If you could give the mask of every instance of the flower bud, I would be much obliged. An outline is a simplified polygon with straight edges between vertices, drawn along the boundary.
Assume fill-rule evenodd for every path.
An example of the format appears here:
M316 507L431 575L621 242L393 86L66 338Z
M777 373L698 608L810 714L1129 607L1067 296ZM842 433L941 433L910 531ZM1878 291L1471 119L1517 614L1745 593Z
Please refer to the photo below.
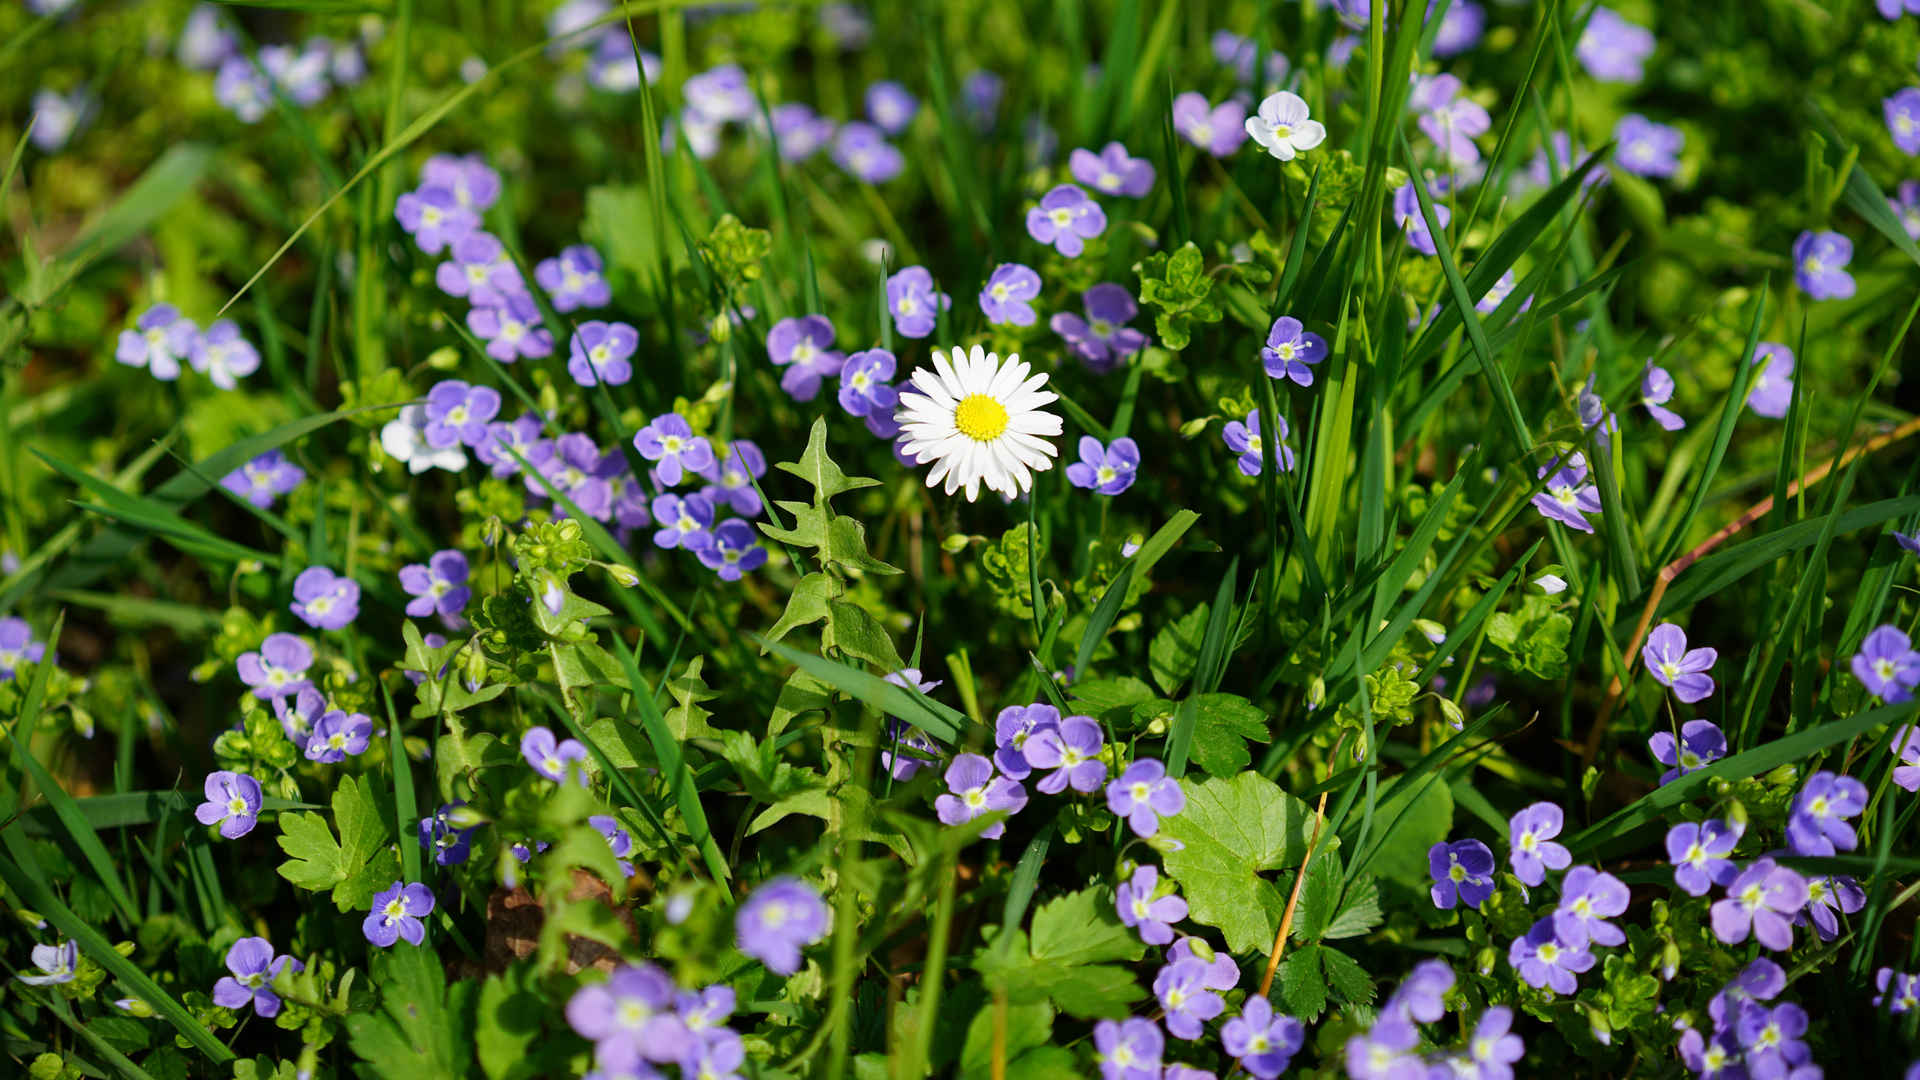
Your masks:
M632 587L636 585L639 579L637 574L630 568L617 564L608 564L607 569L609 576L619 585L623 587Z
M458 350L450 346L446 346L436 350L427 357L426 364L433 369L443 371L450 371L456 369L461 361L461 356Z
M1462 730L1464 726L1465 716L1459 706L1450 699L1441 696L1439 700L1439 707L1442 714L1452 728L1456 731Z

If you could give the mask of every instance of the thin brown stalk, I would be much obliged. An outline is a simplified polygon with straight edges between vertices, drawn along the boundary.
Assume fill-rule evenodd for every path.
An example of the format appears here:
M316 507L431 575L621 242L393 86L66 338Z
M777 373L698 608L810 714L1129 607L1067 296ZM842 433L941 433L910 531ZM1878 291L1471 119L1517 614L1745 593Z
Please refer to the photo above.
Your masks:
M1314 827L1304 856L1292 887L1259 989L1259 994L1264 997L1269 993L1295 914L1307 871L1317 846L1324 822L1329 790L1321 793L1317 806ZM1327 761L1328 777L1330 781L1341 748L1345 740L1344 734L1336 743Z

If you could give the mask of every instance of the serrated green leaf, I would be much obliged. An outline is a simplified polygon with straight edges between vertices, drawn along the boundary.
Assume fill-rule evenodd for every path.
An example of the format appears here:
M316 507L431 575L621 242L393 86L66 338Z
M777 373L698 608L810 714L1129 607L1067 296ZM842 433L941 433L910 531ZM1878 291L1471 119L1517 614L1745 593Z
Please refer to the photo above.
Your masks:
M1075 965L1117 961L1137 961L1144 953L1144 946L1137 933L1119 920L1112 891L1104 886L1068 894L1043 905L1035 911L1032 922L1031 953L1036 960Z
M1188 800L1185 810L1162 823L1162 834L1184 846L1164 854L1165 873L1180 885L1194 921L1221 929L1232 953L1265 952L1271 945L1285 906L1285 897L1265 873L1298 866L1306 851L1313 814L1310 808L1258 773L1246 772L1231 778L1214 778L1201 783L1180 781Z
M1304 1022L1313 1022L1325 1009L1328 990L1322 971L1321 947L1309 944L1294 951L1280 966L1277 976L1285 1012Z
M1213 776L1230 776L1246 768L1251 762L1251 754L1246 745L1249 740L1265 744L1271 740L1267 714L1238 695L1220 693L1196 695L1197 712L1190 753L1191 761Z
M1340 951L1323 945L1319 947L1322 966L1328 985L1348 1003L1363 1005L1371 1004L1375 995L1373 982L1359 963Z
M777 468L801 478L815 488L815 506L822 506L833 497L845 492L878 485L879 481L863 477L850 477L831 459L826 450L827 427L825 417L817 417L810 430L807 446L797 461L777 463Z
M332 795L333 827L317 813L281 814L278 845L290 858L278 868L281 875L296 886L313 891L331 890L336 909L345 912L367 907L374 892L389 886L398 877L399 859L390 845L391 837L385 817L373 795L368 777L350 777L343 779Z

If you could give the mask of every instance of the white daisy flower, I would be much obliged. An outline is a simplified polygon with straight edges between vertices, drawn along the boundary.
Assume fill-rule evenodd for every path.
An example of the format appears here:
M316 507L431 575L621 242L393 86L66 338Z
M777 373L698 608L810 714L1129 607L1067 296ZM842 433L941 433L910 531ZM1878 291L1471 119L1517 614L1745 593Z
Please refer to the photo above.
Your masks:
M1040 389L1049 376L1031 373L1031 366L1010 354L1005 361L976 345L969 351L955 347L949 359L937 351L933 355L934 369L917 368L910 377L914 389L900 394L901 449L917 463L934 465L927 478L929 488L944 482L948 496L964 486L968 500L975 501L981 483L1011 499L1031 488L1033 472L1049 470L1058 451L1045 437L1061 435L1062 420L1041 408L1057 399L1054 393Z
M1296 94L1283 91L1269 96L1262 101L1255 115L1246 118L1245 127L1247 134L1278 160L1287 161L1320 145L1327 135L1323 124L1309 119L1309 108L1306 102Z

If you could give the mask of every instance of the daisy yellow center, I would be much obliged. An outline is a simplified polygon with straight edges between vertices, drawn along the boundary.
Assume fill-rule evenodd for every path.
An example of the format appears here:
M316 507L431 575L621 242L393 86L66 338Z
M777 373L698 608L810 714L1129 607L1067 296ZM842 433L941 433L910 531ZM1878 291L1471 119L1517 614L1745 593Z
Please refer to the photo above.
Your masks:
M988 442L997 438L1006 431L1010 418L1006 409L1000 402L985 394L973 393L962 399L957 405L954 416L954 424L961 433L979 442Z

